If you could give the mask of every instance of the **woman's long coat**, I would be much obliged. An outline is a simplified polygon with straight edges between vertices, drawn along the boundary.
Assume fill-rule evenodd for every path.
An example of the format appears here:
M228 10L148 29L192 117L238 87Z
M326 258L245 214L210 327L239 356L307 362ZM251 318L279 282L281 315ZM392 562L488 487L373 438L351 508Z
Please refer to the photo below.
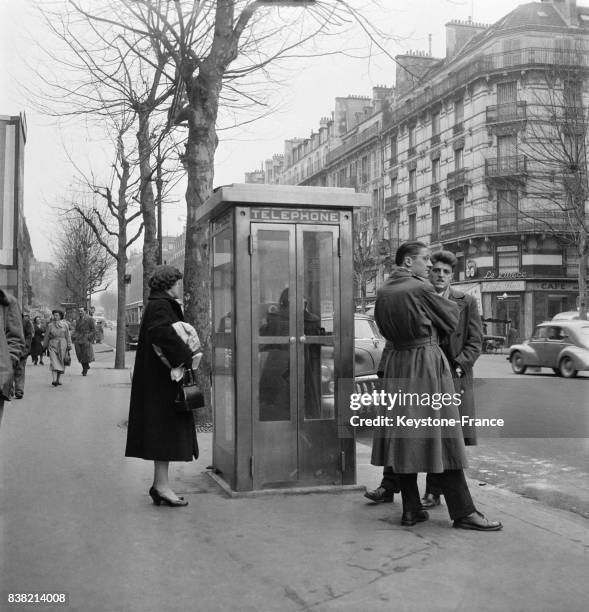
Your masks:
M389 352L384 371L385 392L392 394L398 393L419 393L420 406L417 401L399 403L391 410L385 410L383 414L393 419L393 425L375 429L372 457L372 464L390 466L397 473L433 472L465 468L467 464L458 407L452 403L435 410L425 395L432 399L434 393L446 393L452 396L455 392L450 366L437 341L438 337L448 336L456 327L458 320L458 308L454 303L438 295L430 283L406 270L401 268L394 271L389 280L378 292L375 310L375 320L382 334L395 347ZM413 418L456 419L457 425L449 427L430 426L417 428L399 425L398 417Z
M48 325L45 335L43 347L49 351L50 365L50 370L63 373L65 370L64 359L67 352L71 350L72 343L68 323L64 320L59 321L51 321Z
M142 318L135 361L132 383L126 451L126 456L165 461L190 461L198 456L194 417L192 412L177 412L174 403L180 384L171 380L169 369L155 353L153 345L157 345L173 368L190 362L192 357L191 351L172 327L173 323L184 320L180 305L166 293L152 291Z
M33 324L33 335L31 343L30 355L34 360L43 354L43 348L44 330L42 326L38 324Z

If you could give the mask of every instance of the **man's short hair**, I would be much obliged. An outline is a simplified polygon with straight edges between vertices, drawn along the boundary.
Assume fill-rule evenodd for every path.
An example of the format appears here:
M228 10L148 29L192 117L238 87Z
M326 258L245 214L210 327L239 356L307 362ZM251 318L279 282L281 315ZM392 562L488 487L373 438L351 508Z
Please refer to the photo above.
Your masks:
M458 261L455 255L451 252L447 250L441 250L443 251L438 251L431 256L431 261L434 266L438 262L440 262L449 265L452 269L453 272Z
M402 266L404 262L405 257L410 256L414 256L418 254L423 249L428 247L425 243L418 241L409 241L400 245L396 253L395 258L395 264L398 266Z

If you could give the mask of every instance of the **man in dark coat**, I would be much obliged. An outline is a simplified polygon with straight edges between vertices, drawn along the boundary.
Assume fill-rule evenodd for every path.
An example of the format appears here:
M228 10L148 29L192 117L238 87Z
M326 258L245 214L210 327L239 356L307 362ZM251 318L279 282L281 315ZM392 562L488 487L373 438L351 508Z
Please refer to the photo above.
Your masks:
M473 383L473 367L482 350L482 325L476 301L474 297L452 288L451 285L457 260L451 251L440 251L433 254L431 260L433 265L429 277L437 293L456 303L459 309L459 320L457 328L442 344L442 348L451 366L452 374L456 391L461 393L462 399L459 409L461 416L475 417L475 409ZM440 490L432 484L432 479L429 474L426 480L426 491L422 503L424 507L432 507L440 504ZM477 445L476 430L473 425L463 423L462 427L465 445Z
M14 375L14 366L18 361L25 345L20 309L17 300L0 288L0 423L2 418L5 401L10 399Z
M94 361L94 356L93 345L95 334L95 323L93 317L88 315L84 307L78 308L78 318L76 322L74 331L72 335L77 359L82 366L82 375L85 376L90 368L90 363Z
M24 397L25 375L26 362L30 353L33 334L33 328L28 311L24 311L22 317L22 322L25 341L25 346L18 361L15 365L14 372L14 395L15 399L21 399Z
M487 531L499 530L503 526L498 522L489 520L475 509L462 469L467 465L458 407L455 401L439 402L434 399L449 396L453 401L456 396L450 366L438 343L455 331L458 321L458 308L455 303L437 294L427 277L432 266L428 246L419 242L403 243L397 252L395 262L397 267L386 284L379 290L375 307L375 320L382 334L391 345L384 368L384 392L410 398L409 403L395 403L390 414L394 425L383 427L375 431L372 458L373 465L390 466L399 477L403 506L402 525L411 526L430 517L422 507L417 486L417 471L429 472L445 497L454 527ZM412 427L414 422L421 423L420 428ZM403 419L414 419L405 426Z

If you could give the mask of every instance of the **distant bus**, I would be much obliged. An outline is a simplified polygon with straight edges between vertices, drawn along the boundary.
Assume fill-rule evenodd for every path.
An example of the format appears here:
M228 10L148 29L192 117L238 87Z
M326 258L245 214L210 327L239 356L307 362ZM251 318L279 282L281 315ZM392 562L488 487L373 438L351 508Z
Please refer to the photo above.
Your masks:
M133 302L126 305L126 333L125 346L126 350L135 350L137 347L140 325L143 308L143 301L139 301Z

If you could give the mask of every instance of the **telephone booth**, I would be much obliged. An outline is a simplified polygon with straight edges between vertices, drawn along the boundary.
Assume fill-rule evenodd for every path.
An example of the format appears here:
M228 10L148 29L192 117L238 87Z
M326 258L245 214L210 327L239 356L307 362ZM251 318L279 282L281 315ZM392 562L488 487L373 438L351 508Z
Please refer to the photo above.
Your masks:
M339 379L353 380L354 353L353 338L354 317L352 231L353 209L369 205L368 196L348 189L245 184L236 184L218 188L199 212L199 220L210 222L211 235L212 349L213 467L228 490L237 491L355 485L355 438L341 418L347 407L341 402Z

